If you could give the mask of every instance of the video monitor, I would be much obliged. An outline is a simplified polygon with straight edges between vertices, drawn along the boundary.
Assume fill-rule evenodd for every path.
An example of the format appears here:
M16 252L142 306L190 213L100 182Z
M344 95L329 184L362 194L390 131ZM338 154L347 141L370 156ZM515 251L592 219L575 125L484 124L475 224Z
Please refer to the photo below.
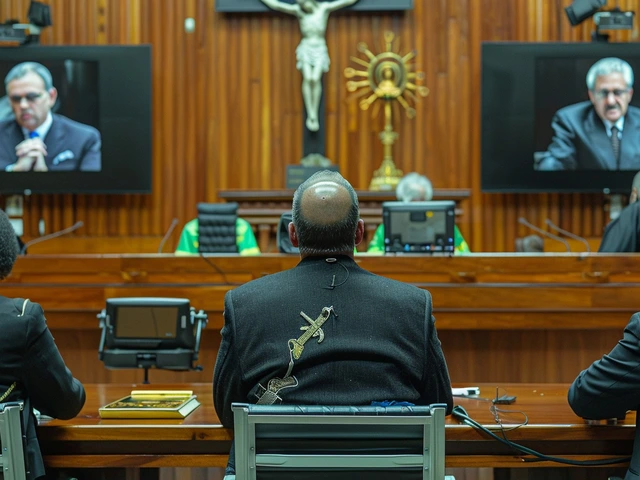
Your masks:
M633 74L640 74L640 53L634 44L582 43L518 43L503 42L482 44L481 152L482 190L490 192L584 192L629 193L634 175L640 170L640 97L633 93Z
M453 254L454 250L455 208L455 201L424 201L422 202L386 202L382 204L385 236L384 241L385 253L424 253L431 254L436 253Z
M105 323L107 331L105 346L109 348L134 349L162 349L179 348L192 349L195 344L195 338L194 329L190 321L190 303L188 299L170 298L112 298L106 300L106 312Z
M0 90L0 194L63 193L147 193L151 191L151 58L149 46L31 46L0 48L0 76L2 83Z

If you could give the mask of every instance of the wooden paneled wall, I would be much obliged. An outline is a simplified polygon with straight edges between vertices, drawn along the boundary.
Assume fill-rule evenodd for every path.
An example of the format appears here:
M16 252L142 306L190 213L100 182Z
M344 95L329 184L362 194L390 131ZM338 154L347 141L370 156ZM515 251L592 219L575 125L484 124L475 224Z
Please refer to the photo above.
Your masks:
M26 199L25 237L37 236L39 218L45 220L47 231L55 231L83 219L86 225L76 234L111 241L129 251L151 251L175 216L181 226L194 216L197 201L217 201L220 189L283 189L286 165L300 161L303 107L300 91L300 75L295 69L295 48L300 38L296 19L277 14L225 15L214 12L214 0L50 0L54 26L43 31L42 44L125 44L150 43L153 47L153 193L149 195L35 195ZM382 118L359 110L356 102L349 102L343 72L357 53L356 44L364 40L375 53L381 50L383 32L389 28L398 34L400 52L418 49L416 65L425 72L430 95L418 103L416 120L397 116L400 139L394 152L397 165L406 172L415 170L427 174L437 188L472 188L459 225L473 251L513 251L515 237L529 233L516 222L520 215L541 226L546 218L582 236L600 236L607 219L602 195L564 194L482 194L480 190L480 45L482 41L589 41L592 21L572 29L563 11L571 0L415 0L415 10L402 14L336 14L330 21L327 37L332 63L330 72L325 76L327 141L327 154L356 188L367 188L373 172L382 160L382 149L376 134L382 129ZM10 18L25 19L29 0L0 0L0 21ZM610 0L608 6L640 11L640 0ZM637 31L615 33L616 41L636 41ZM185 33L184 20L189 17L196 19L195 33ZM179 235L176 230L168 245L174 246Z

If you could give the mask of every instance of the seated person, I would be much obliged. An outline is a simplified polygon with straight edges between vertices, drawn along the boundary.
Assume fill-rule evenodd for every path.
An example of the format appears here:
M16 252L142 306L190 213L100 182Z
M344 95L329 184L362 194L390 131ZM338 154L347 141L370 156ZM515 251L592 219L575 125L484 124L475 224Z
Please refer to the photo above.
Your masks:
M47 326L42 307L26 299L12 299L0 295L0 322L2 329L0 340L0 401L5 402L23 400L26 406L23 415L26 437L26 449L25 454L28 470L27 480L45 477L44 465L36 435L36 419L31 408L39 410L42 414L61 419L71 419L79 413L85 402L85 391L81 383L73 377L62 358ZM4 211L0 211L0 279L4 279L10 274L18 254L18 245L15 233Z
M640 313L635 313L625 328L622 337L609 353L605 355L579 374L570 387L568 394L568 402L572 409L577 415L586 419L600 420L617 418L621 419L625 418L627 410L638 410L640 403L640 350ZM625 476L626 480L637 479L640 471L640 429L636 428L635 438L632 455L628 471Z
M403 202L422 201L431 201L433 194L433 189L431 183L426 177L415 172L413 172L404 176L398 184L396 190L396 196L398 200ZM380 224L377 228L367 250L368 253L384 253L384 241L385 235L384 224ZM470 253L470 249L461 234L457 226L455 226L454 233L454 238L455 254Z
M586 77L589 100L564 107L557 111L552 120L553 137L547 151L538 158L534 158L534 169L543 171L566 170L637 170L640 166L640 151L637 146L640 138L637 126L640 121L640 109L630 105L633 94L634 72L627 62L619 58L610 57L601 59L591 66Z
M254 280L227 292L224 302L224 325L214 373L214 406L222 423L227 429L234 426L231 404L235 402L265 404L368 405L373 401L397 400L422 405L444 402L451 413L453 401L448 371L432 314L432 299L428 291L365 271L354 261L353 250L362 241L365 223L360 218L358 199L353 187L338 173L325 170L314 174L299 186L293 197L292 223L287 228L292 245L299 248L301 259L297 267ZM320 322L319 337L294 340L302 336L310 321ZM226 474L235 474L235 457L232 449ZM300 353L291 357L290 346L298 344Z
M236 242L239 254L244 256L257 255L261 253L250 224L239 216L236 221ZM198 219L196 218L186 223L181 234L178 245L175 250L175 254L198 254Z
M635 175L632 185L632 190L629 199L629 205L623 209L618 217L610 223L606 227L598 252L640 252L640 202L638 202L638 194L640 190L640 172Z

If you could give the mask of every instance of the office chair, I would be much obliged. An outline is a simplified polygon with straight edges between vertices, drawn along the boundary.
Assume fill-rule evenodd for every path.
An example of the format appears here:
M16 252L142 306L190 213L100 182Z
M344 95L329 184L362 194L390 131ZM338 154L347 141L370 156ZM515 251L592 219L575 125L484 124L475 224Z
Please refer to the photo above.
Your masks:
M238 203L200 203L197 205L198 219L198 235L199 253L238 253L236 238L236 226Z
M0 403L0 444L2 448L0 458L0 471L4 473L3 480L26 480L26 474L22 422L21 413L24 407L23 402L8 402L4 403Z
M236 480L306 479L354 479L359 475L368 480L399 479L444 480L445 438L444 421L446 406L438 404L412 407L256 405L233 403L234 422Z
M288 230L288 226L291 221L292 223L292 212L288 211L281 214L277 229L277 238L276 242L280 253L284 253L299 254L299 248L293 246L289 237Z

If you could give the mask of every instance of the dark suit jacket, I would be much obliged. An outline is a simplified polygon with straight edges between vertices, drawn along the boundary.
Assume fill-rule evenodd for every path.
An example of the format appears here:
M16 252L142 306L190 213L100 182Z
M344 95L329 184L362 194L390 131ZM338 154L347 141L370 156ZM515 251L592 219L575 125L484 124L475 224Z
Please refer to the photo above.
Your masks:
M604 123L597 115L590 101L586 101L565 107L557 111L552 121L554 135L548 150L541 160L534 166L537 170L640 170L640 109L629 105L625 120L620 147L620 164L618 168Z
M618 217L607 225L598 252L640 252L640 202L634 202L623 209Z
M43 141L47 147L47 154L45 162L50 171L69 171L73 170L88 171L101 171L101 137L99 131L90 126L76 122L61 115L53 114L53 121L50 129ZM15 146L24 140L24 135L19 125L13 120L0 121L0 172L4 171L5 167L16 162Z
M0 296L0 364L0 395L6 392L13 382L17 382L17 386L5 401L28 400L32 408L38 409L41 413L55 418L68 419L78 414L85 402L85 391L80 382L74 378L66 366L47 327L42 308L37 304L28 301L23 311L24 299L11 299ZM36 435L36 420L30 408L25 410L24 420L27 438L26 453L29 480L41 477L45 474L44 466Z
M623 337L608 355L604 356L578 375L570 388L568 396L569 404L576 414L584 418L591 419L623 418L627 410L637 410L640 403L640 313L635 313L624 330ZM631 462L625 480L637 480L640 476L640 428L636 427L636 434Z
M285 376L290 358L288 340L300 337L303 333L301 327L309 325L300 314L301 310L315 321L324 307L333 306L338 317L331 316L322 327L325 337L321 344L315 336L306 343L300 359L296 360L291 374L298 379L299 385L280 392L285 404L369 405L371 401L398 400L418 404L447 403L449 414L453 405L449 375L432 316L431 296L427 291L370 273L358 267L353 259L342 256L333 264L320 257L304 258L295 268L255 280L228 292L225 297L224 326L214 374L214 398L216 411L226 428L233 426L232 402L257 403L260 385L266 386L270 378Z

